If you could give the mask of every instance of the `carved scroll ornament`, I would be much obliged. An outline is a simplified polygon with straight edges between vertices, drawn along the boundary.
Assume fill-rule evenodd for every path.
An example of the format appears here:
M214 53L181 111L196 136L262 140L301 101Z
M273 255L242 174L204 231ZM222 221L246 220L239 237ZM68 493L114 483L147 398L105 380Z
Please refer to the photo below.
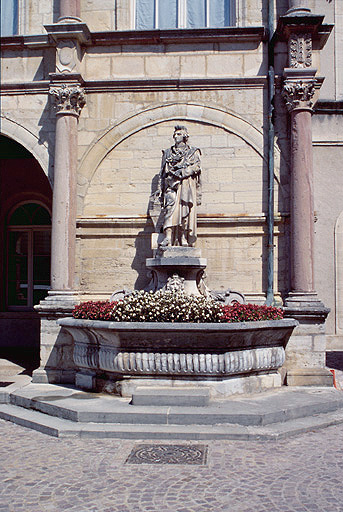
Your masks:
M314 79L310 80L290 80L286 79L283 86L282 94L286 102L286 106L290 112L296 108L304 108L311 109L313 104L312 99L314 95L315 91L315 85L316 81Z
M295 68L304 68L311 67L312 63L312 39L311 34L300 34L294 33L290 36L289 43L289 63L290 67Z
M83 107L86 103L85 94L83 88L77 85L73 85L61 84L61 86L56 87L52 87L49 92L55 104L56 114L69 114L79 116L80 113Z

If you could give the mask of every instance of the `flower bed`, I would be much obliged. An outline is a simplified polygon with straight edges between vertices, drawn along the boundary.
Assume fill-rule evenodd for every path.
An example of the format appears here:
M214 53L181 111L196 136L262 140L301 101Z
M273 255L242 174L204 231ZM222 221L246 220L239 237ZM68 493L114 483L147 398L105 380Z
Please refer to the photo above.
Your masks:
M163 322L218 323L227 323L253 321L276 320L283 318L283 312L280 308L250 304L222 305L214 300L199 296L190 296L177 292L164 292L160 291L155 293L141 291L137 291L117 302L101 301L89 301L76 306L73 312L73 317L77 319L104 320L123 322Z

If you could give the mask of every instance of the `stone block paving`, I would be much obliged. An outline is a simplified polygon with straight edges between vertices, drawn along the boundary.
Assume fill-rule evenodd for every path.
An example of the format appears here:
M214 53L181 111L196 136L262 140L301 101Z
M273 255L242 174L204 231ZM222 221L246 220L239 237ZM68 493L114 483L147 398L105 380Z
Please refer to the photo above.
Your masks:
M141 442L132 440L55 438L0 420L0 512L208 512L343 512L343 426L339 425L284 440L274 441L224 441L192 442L179 441L165 442L153 441L149 444L201 445L208 447L205 465L179 464L131 464L126 462L130 454Z

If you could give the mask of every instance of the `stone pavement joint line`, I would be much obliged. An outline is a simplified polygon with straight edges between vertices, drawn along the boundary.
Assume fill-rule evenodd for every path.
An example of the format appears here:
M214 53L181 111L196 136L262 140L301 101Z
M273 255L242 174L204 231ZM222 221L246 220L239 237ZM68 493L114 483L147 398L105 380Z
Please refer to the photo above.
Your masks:
M341 476L343 464L343 426L333 426L326 429L272 442L262 441L244 441L208 440L208 455L206 465L177 464L126 464L127 457L142 441L110 439L85 439L79 438L59 439L0 420L0 511L6 512L162 512L287 512L343 512L343 489ZM187 446L201 445L205 443L170 441L162 444ZM159 447L160 442L149 441Z

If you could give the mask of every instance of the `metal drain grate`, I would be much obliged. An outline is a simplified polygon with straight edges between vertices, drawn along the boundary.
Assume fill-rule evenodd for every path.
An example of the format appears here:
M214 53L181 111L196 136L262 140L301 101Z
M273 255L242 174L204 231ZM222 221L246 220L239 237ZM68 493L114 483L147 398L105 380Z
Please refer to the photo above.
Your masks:
M179 445L163 444L159 445L155 444L140 444L134 447L126 461L127 464L182 464L205 465L207 461L208 445Z

